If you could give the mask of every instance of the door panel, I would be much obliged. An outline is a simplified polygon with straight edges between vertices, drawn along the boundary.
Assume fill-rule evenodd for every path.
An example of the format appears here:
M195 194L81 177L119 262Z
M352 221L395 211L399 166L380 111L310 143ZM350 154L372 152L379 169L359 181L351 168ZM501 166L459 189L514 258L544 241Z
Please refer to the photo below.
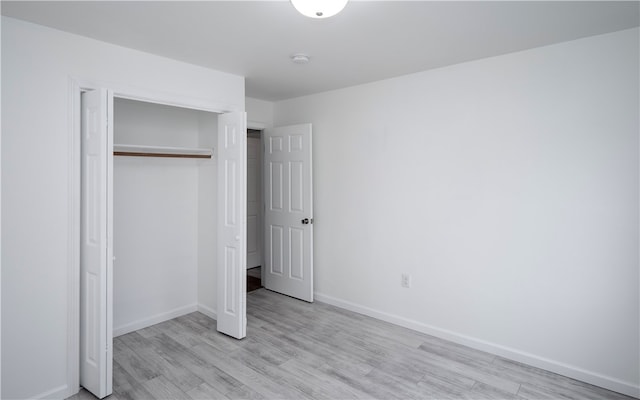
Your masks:
M112 274L113 252L112 244L113 220L112 192L113 166L112 120L113 100L112 95L109 91L101 89L83 93L81 99L81 244L80 285L81 289L80 316L80 384L97 397L102 398L112 394Z
M268 208L272 211L283 211L283 190L282 186L283 178L283 166L282 162L274 161L272 160L264 164L268 165L269 173L265 189L267 198L271 200L270 201L267 208Z
M218 238L217 301L217 330L230 336L240 339L246 336L246 246L247 242L246 219L246 199L247 178L246 171L247 160L246 133L246 114L241 112L221 114L218 120Z
M304 230L301 228L290 227L289 230L289 241L290 245L289 266L291 279L303 280L304 278L304 245Z
M271 232L270 241L271 243L269 255L270 255L270 262L267 262L267 266L269 274L273 274L275 275L282 276L284 271L283 260L283 227L277 225L271 224L270 228Z
M263 138L265 145L264 164L266 205L264 218L265 232L265 265L263 269L263 284L268 289L311 302L313 298L313 231L312 176L312 130L310 124L304 124L264 130Z

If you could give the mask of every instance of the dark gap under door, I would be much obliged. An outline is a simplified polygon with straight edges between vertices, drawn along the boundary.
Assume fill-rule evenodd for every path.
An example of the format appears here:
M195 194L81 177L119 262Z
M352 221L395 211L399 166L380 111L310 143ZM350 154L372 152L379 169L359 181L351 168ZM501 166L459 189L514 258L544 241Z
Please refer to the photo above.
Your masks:
M252 292L250 291L256 290L263 287L261 281L261 267L256 267L247 270L247 292Z

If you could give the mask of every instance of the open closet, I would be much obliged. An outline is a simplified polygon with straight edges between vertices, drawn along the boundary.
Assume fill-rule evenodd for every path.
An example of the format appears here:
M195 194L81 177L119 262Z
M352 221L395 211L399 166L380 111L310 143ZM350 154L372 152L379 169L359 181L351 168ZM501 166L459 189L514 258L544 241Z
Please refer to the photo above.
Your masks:
M115 96L109 89L78 90L81 115L78 131L81 143L80 168L80 293L79 322L80 384L99 398L107 397L112 391L112 337L136 330L194 311L200 311L216 319L217 330L235 338L246 336L246 280L246 116L245 112L201 111L203 107L171 106L172 101L148 102L137 97Z
M217 168L214 154L217 141L218 114L214 113L118 98L114 98L113 214L114 250L113 275L113 324L114 336L121 335L200 308L215 314L216 216L217 200Z

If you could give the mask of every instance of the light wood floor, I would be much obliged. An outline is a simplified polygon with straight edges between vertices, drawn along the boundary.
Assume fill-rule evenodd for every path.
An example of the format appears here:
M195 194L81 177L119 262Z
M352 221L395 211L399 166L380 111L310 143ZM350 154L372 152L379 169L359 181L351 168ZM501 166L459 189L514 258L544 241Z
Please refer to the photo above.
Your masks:
M247 295L248 337L240 341L216 333L216 321L198 313L194 313L118 337L114 341L114 393L109 399L459 399L632 399L626 396L499 357L455 344L318 302L310 304L260 289ZM94 399L84 390L70 399L79 400Z

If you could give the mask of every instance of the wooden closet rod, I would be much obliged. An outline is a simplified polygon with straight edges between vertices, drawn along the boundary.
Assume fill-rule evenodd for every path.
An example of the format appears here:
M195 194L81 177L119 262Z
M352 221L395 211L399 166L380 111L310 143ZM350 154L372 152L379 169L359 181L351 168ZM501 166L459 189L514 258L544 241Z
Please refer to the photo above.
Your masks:
M212 155L188 154L166 153L152 153L136 152L114 151L113 156L122 156L145 157L153 157L176 158L189 158L206 159L210 159Z
M120 144L114 144L113 149L113 156L120 156L143 157L185 158L211 159L213 151L209 148L197 148L177 147L155 146Z

